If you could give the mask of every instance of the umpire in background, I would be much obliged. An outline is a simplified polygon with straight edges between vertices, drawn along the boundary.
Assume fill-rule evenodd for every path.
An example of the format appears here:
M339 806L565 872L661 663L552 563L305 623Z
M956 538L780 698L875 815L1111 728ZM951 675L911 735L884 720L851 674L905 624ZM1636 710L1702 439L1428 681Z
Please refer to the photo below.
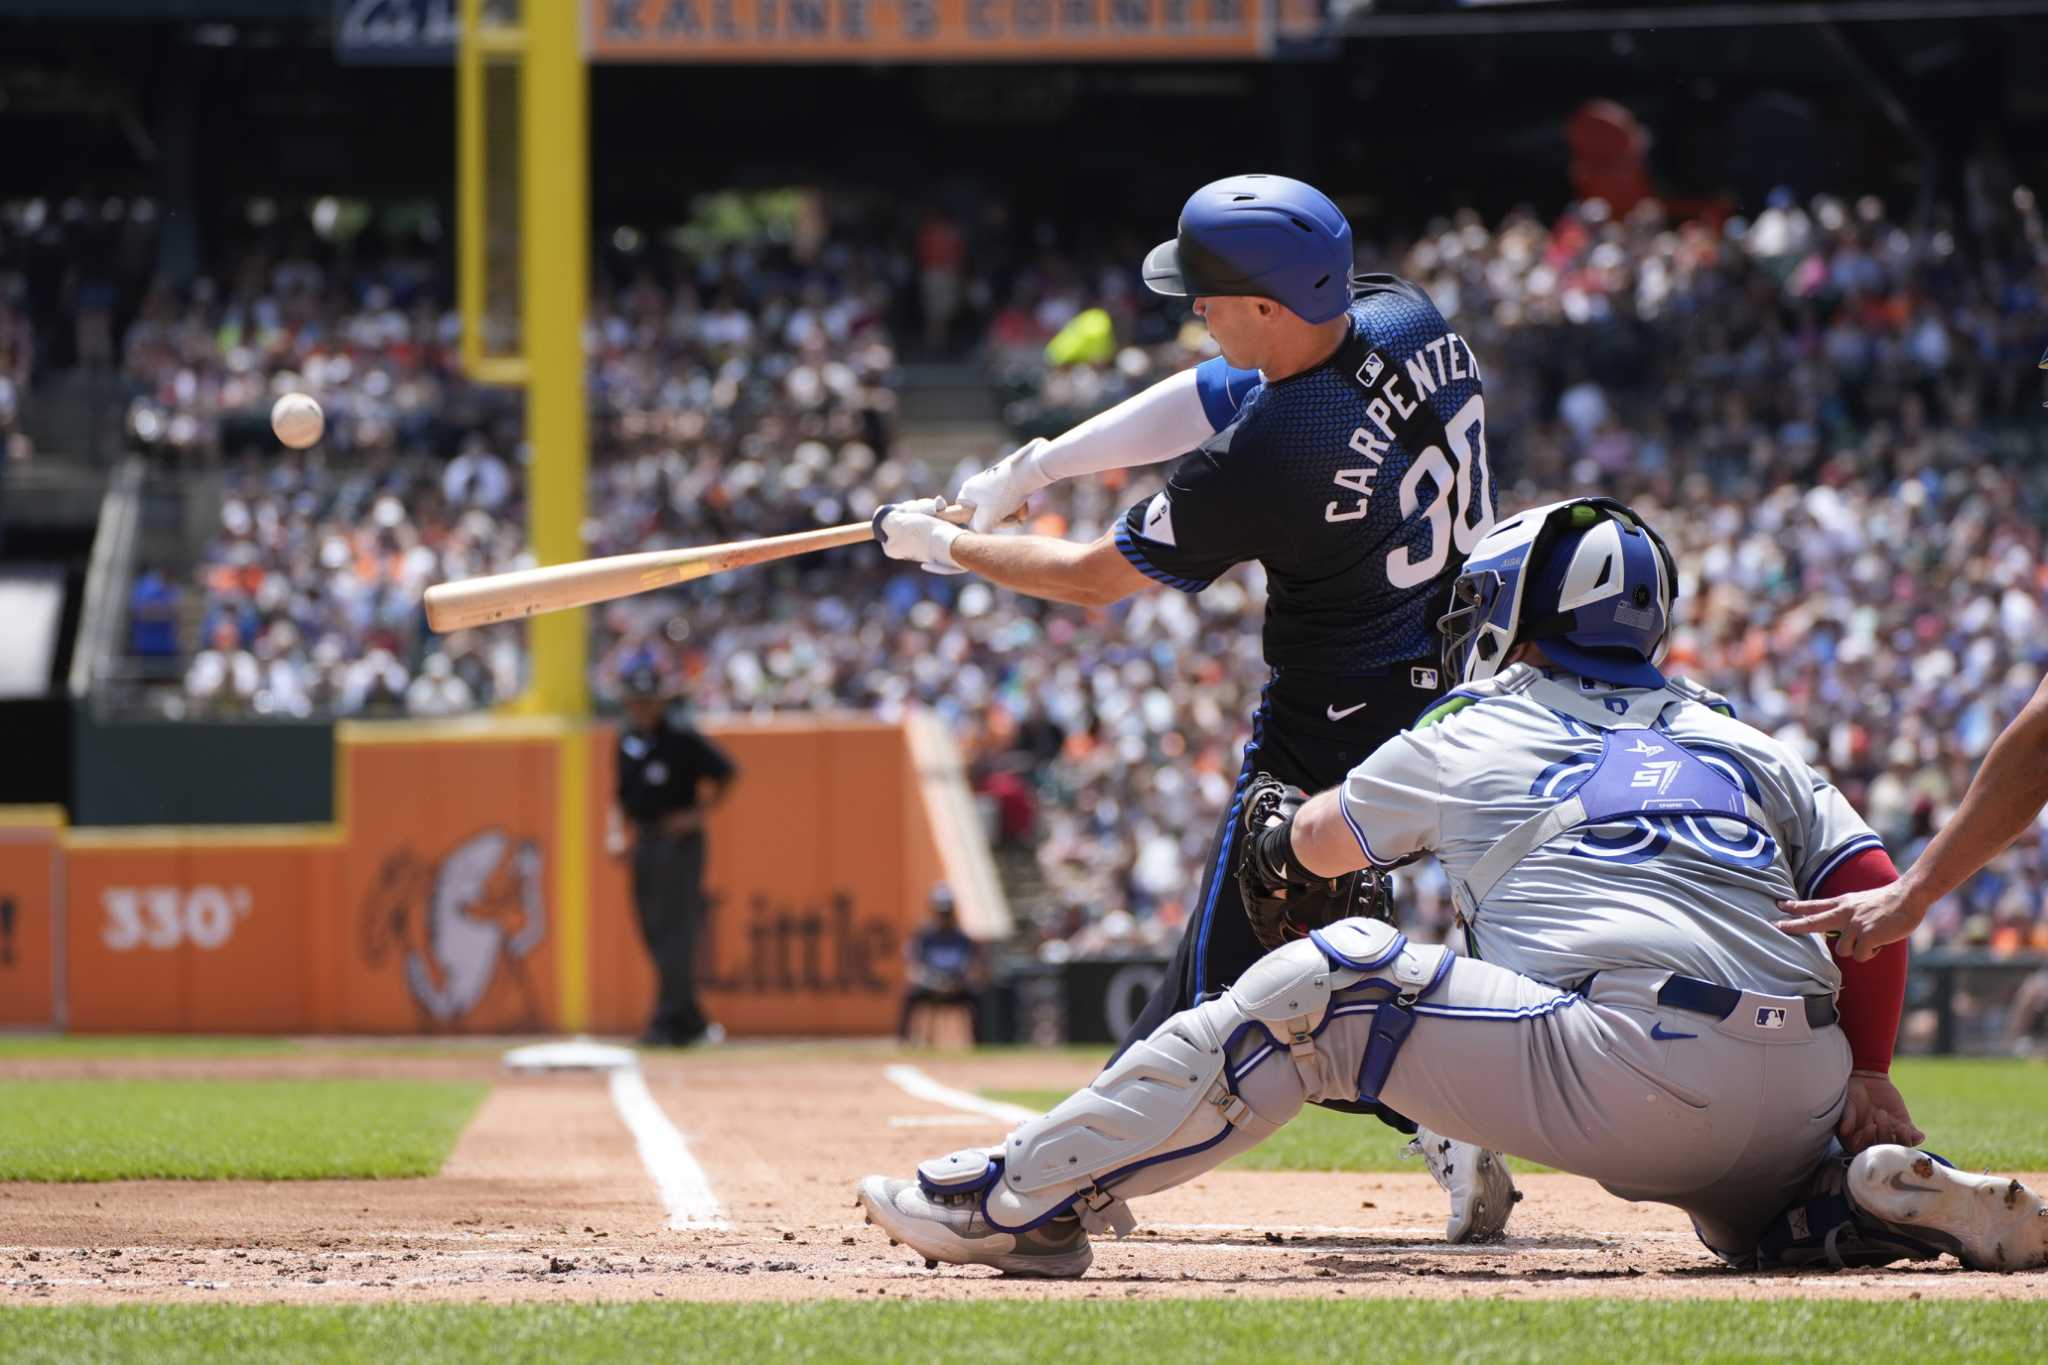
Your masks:
M620 734L616 754L617 786L607 845L615 857L631 856L633 898L640 928L660 981L655 1011L640 1041L651 1046L684 1046L723 1034L703 1016L695 990L694 959L704 917L705 817L724 798L738 770L728 755L674 713L662 676L652 667L639 667L624 677L626 723Z

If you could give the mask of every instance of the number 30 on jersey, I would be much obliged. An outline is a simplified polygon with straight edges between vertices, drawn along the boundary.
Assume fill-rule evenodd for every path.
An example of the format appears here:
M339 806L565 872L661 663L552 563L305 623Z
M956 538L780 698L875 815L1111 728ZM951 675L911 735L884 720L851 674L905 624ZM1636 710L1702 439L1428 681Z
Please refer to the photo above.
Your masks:
M1473 395L1445 425L1450 456L1439 446L1426 447L1411 463L1398 486L1399 509L1404 522L1422 508L1421 485L1428 478L1435 492L1425 511L1429 537L1427 549L1418 556L1410 545L1389 552L1386 568L1388 583L1395 588L1414 588L1435 579L1446 567L1453 544L1460 556L1467 555L1492 528L1494 516L1484 432L1485 417L1483 395Z

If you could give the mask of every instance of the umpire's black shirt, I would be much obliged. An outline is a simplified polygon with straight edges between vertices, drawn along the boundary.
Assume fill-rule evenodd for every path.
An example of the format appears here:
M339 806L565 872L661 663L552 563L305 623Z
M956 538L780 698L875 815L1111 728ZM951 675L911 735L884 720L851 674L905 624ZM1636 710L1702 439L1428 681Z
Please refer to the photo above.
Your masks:
M700 779L730 779L737 770L729 755L687 724L666 712L651 733L627 729L620 734L617 752L617 801L627 818L644 828L676 811L696 808Z

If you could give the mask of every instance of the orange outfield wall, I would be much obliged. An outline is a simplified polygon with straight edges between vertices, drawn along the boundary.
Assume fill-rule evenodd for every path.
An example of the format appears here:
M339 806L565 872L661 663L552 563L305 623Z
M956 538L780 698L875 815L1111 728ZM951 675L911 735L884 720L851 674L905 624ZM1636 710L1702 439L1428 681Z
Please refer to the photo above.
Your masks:
M60 830L50 818L0 823L0 895L16 904L0 970L0 1024L60 1024L76 1030L256 1032L632 1032L643 1024L654 992L632 909L626 865L605 855L602 832L613 783L611 731L515 723L341 727L335 826ZM941 859L903 730L857 719L714 727L742 774L708 829L710 914L698 970L709 1009L734 1033L876 1033L890 1028L902 982L902 943L918 921ZM587 800L572 814L559 801L564 762L587 764ZM584 855L587 874L571 888L561 874L573 850Z
M63 822L61 809L51 807L0 812L0 1027L50 1024L55 1017L59 1001L60 871L59 838Z
M709 825L706 888L710 906L697 972L707 1011L735 1034L877 1033L892 1030L902 984L903 944L920 919L937 867L933 842L901 729L881 724L794 721L767 725L726 725L711 732L740 767L740 777ZM614 1033L643 1025L654 997L653 975L640 948L627 865L603 853L604 808L615 781L613 735L593 734L590 833L592 856L593 1027Z

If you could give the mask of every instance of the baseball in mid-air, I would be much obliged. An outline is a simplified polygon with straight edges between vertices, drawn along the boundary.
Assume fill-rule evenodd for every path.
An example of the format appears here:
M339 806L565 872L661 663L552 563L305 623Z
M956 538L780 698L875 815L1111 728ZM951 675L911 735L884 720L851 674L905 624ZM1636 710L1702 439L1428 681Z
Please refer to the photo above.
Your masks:
M293 392L277 398L271 413L271 423L274 433L283 444L294 449L307 449L319 441L324 429L324 414L318 402L308 394Z

